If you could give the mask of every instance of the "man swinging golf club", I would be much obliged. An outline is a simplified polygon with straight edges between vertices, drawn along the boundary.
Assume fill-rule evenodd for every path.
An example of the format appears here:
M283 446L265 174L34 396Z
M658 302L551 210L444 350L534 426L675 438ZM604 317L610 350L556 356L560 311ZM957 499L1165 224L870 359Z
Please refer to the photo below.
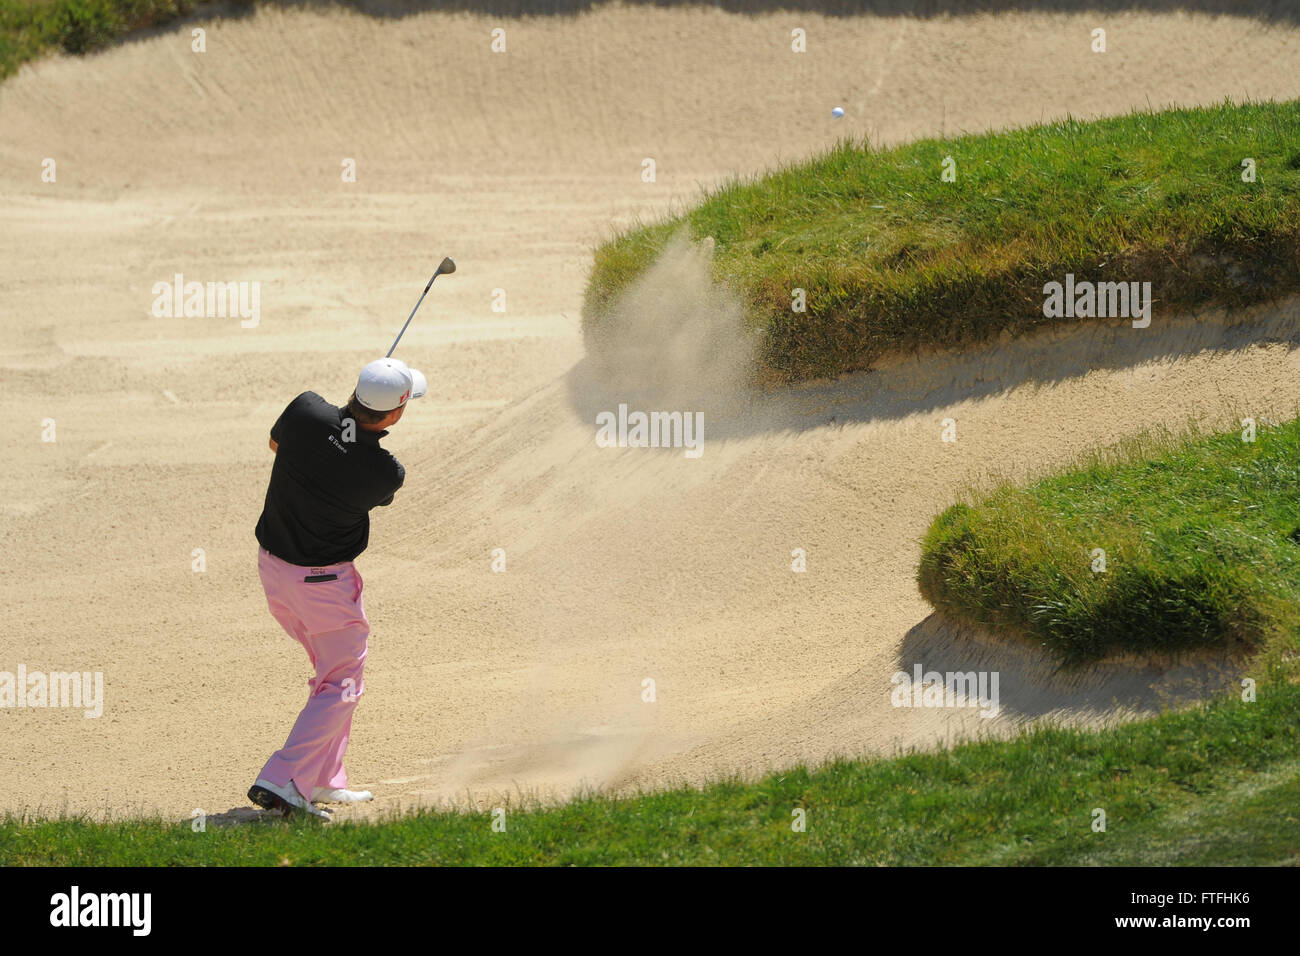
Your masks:
M446 256L439 265L384 358L366 364L346 405L340 409L309 390L293 400L270 429L270 448L276 455L262 513L255 531L259 546L259 572L271 614L305 648L316 675L308 680L310 695L283 747L270 757L247 794L253 803L288 815L300 810L327 820L330 812L315 805L322 803L353 803L372 800L371 792L349 790L343 763L355 704L363 691L362 678L369 628L362 601L363 580L352 563L368 544L370 509L391 504L405 477L404 468L378 441L402 416L408 401L427 393L425 376L390 357L438 276L455 272L455 261Z
M298 809L329 820L319 803L355 803L372 799L370 792L349 790L343 762L354 709L363 689L362 676L370 628L362 604L363 581L352 562L367 547L370 509L391 504L404 481L404 468L379 442L402 416L409 400L426 394L426 378L397 359L385 358L366 364L346 405L340 409L309 390L293 400L270 429L270 448L276 455L261 517L256 527L259 572L271 614L305 648L316 675L308 680L310 695L283 747L270 757L247 794L254 804L289 815Z

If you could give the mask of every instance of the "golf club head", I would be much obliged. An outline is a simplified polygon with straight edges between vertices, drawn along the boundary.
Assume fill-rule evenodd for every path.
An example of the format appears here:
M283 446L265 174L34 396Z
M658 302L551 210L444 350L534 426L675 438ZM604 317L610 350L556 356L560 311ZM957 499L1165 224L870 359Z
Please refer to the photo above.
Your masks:
M445 257L431 277L419 299L405 322L387 353L385 357L390 357L400 341L437 277L443 274L454 273L456 269L454 261L449 257Z

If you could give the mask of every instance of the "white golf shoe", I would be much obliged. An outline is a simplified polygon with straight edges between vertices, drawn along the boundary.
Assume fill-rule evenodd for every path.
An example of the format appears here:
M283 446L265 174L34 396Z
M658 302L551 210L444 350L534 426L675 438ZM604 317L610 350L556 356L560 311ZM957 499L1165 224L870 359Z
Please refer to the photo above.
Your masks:
M247 793L250 801L266 810L280 810L287 817L299 810L327 821L331 819L329 810L317 807L303 797L291 780L288 786L274 784L260 777Z
M339 803L344 804L364 802L373 800L373 794L368 791L359 791L344 789L337 789L317 787L313 789L311 799L313 803Z

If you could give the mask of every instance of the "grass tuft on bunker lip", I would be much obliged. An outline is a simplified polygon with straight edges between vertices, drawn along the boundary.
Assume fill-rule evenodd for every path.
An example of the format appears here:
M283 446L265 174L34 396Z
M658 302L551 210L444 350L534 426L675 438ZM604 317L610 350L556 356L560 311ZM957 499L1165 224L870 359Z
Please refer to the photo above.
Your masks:
M1082 663L1118 653L1178 654L1205 649L1251 652L1268 649L1275 658L1300 649L1300 419L1274 426L1260 425L1251 443L1239 431L1180 440L1166 433L1132 440L1112 452L1095 454L1077 467L1021 488L1003 484L974 502L953 505L935 519L924 538L917 578L922 595L946 616L1038 643L1067 663ZM1099 570L1097 549L1104 551L1104 571Z
M0 0L0 81L15 73L23 63L37 59L48 52L58 50L71 54L86 54L112 46L134 31L170 22L193 11L199 0ZM248 5L252 0L236 0L236 5Z
M651 265L673 234L683 230L693 239L715 238L715 275L743 296L752 326L763 333L760 378L789 381L824 377L866 367L883 354L925 347L955 348L988 340L1005 330L1026 333L1054 321L1043 317L1043 285L1072 273L1080 280L1152 282L1155 320L1198 306L1240 307L1300 292L1300 100L1145 112L1088 122L1071 119L1039 126L942 140L927 139L883 151L845 141L825 155L749 181L733 181L712 191L692 210L661 222L632 228L598 247L585 295L582 323L591 349L599 349L614 299ZM807 312L791 311L795 288L805 289ZM942 181L943 162L953 157L957 181ZM1254 161L1255 182L1243 182L1245 159Z

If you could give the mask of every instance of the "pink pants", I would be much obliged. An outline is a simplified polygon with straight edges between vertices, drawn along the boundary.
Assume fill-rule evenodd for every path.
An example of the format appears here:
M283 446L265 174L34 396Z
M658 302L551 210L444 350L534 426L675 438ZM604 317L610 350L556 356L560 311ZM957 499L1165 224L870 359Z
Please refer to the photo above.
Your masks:
M362 601L363 580L350 561L318 568L291 565L259 547L258 568L272 616L305 648L316 675L308 680L310 694L283 747L270 758L258 776L283 787L292 781L305 798L310 799L314 788L346 788L347 776L343 766L353 712L363 688L362 680L369 628ZM337 580L308 582L304 577L337 574Z

